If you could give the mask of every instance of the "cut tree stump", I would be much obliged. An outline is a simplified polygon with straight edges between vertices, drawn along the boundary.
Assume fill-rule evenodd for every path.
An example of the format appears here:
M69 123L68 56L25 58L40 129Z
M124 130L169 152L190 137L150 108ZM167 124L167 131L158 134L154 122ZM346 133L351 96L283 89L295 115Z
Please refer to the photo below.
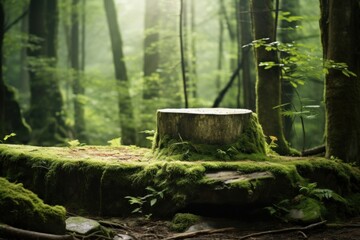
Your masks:
M157 134L155 139L154 148L159 150L176 145L181 146L184 151L184 145L191 145L190 150L200 153L204 153L197 147L193 145L209 146L224 151L228 150L228 146L233 146L235 150L244 153L265 153L265 146L263 133L255 115L251 110L245 109L215 108L190 108L188 109L161 109L157 111ZM180 151L167 151L164 155L169 155L178 154ZM220 146L224 146L223 150Z

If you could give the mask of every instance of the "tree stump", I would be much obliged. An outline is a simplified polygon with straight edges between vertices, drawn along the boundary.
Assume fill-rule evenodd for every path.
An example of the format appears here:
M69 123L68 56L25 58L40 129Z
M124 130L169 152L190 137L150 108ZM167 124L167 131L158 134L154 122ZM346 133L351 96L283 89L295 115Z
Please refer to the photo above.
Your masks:
M161 109L157 111L157 132L153 148L163 155L192 154L190 153L203 154L217 154L222 151L222 155L226 158L232 157L225 151L232 151L233 153L265 153L265 148L264 135L255 115L251 110L245 109L215 108L192 108L188 109ZM163 152L162 149L168 149Z

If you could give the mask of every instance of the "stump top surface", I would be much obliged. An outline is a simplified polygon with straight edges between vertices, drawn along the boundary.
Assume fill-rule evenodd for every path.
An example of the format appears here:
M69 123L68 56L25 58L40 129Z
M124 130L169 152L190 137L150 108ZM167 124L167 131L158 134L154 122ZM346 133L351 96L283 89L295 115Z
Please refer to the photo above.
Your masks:
M190 114L209 115L229 115L244 114L248 114L252 113L252 111L248 109L230 108L171 108L167 109L159 109L158 112L165 113L177 113Z

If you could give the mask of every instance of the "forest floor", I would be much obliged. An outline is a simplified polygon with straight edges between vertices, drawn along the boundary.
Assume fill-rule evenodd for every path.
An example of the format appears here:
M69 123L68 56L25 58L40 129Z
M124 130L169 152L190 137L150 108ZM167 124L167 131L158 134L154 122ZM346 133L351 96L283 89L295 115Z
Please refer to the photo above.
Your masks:
M340 223L335 224L322 222L314 225L297 225L271 220L266 221L262 218L249 220L219 219L211 220L221 224L215 225L200 225L191 232L178 233L171 230L170 225L172 220L160 220L129 217L124 219L116 218L110 218L89 217L98 221L104 226L119 234L130 236L132 238L117 238L121 239L146 240L164 239L167 240L179 239L204 240L220 239L218 240L232 240L249 239L253 240L276 239L282 240L289 239L295 240L299 239L322 240L356 240L360 239L360 217L349 219ZM11 146L14 150L19 148L22 153L31 154L37 153L46 156L55 155L61 159L65 158L71 161L86 160L91 161L94 159L106 164L121 163L132 163L147 164L152 158L150 149L131 147L124 147L112 148L95 146L59 148L43 148L46 150L43 154L41 148L32 146Z
M200 226L198 229L194 224L195 229L191 232L177 233L170 230L170 222L163 220L146 220L142 218L138 218L116 219L117 218L99 220L117 233L130 236L135 240L155 240L159 239L172 240L178 239L199 240L238 240L242 239L257 240L301 240L305 239L314 240L356 240L360 239L360 217L356 218L350 219L348 221L335 224L323 222L302 226L285 223L270 221L255 220L249 221L237 221L235 225L229 224L234 222L234 220L221 219L217 219L223 223L229 222L228 226L220 228L208 228L204 229ZM122 240L127 238L118 238Z

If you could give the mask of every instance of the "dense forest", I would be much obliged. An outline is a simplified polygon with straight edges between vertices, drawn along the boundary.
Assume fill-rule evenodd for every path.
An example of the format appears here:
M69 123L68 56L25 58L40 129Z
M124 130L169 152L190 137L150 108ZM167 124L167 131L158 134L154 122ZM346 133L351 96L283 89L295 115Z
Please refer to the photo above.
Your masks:
M22 239L189 239L200 235L223 239L269 239L262 235L278 234L279 239L307 239L310 232L312 239L359 239L360 193L360 0L136 0L0 0L0 238ZM84 225L92 228L82 232Z
M342 158L352 162L357 161L359 130L357 103L359 96L357 76L359 70L357 41L358 7L356 1L351 1L345 6L338 6L332 1L319 1L315 0L301 1L186 0L176 1L167 0L127 1L117 0L92 1L86 0L49 1L43 0L25 1L3 0L1 4L1 41L2 45L1 102L1 124L0 135L9 143L20 143L45 146L66 145L70 141L77 141L81 144L107 145L110 140L120 141L125 145L150 146L152 135L156 127L155 110L163 108L208 107L247 108L257 113L268 141L277 144L276 151L281 154L290 154L326 144L328 155Z

